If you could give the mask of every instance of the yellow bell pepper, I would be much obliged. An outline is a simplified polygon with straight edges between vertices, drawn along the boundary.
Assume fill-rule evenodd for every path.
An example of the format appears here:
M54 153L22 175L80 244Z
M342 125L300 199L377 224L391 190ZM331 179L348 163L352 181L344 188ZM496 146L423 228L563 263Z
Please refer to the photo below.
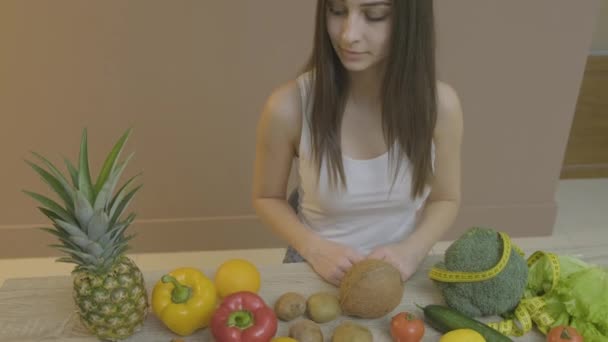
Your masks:
M157 317L172 331L177 334L183 336L188 336L198 329L207 327L216 308L217 300L217 292L214 283L196 268L178 268L163 277L156 283L152 293L152 308Z

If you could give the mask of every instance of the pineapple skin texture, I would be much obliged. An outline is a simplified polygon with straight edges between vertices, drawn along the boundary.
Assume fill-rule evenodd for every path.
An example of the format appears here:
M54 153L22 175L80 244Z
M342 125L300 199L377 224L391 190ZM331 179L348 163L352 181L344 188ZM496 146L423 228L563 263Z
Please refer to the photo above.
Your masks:
M99 338L112 341L124 340L142 328L149 311L148 297L142 273L132 260L125 256L117 257L115 263L107 273L98 275L87 271L76 271L73 283L73 296L82 323L89 331Z

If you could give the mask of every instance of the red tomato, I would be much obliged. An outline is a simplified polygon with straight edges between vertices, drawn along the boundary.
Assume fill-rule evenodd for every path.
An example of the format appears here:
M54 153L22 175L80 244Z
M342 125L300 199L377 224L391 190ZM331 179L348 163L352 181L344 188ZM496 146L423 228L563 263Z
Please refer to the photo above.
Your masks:
M584 342L583 338L578 332L575 328L571 327L561 326L557 326L550 330L547 336L547 342Z
M418 342L422 340L425 330L423 321L415 316L407 312L401 312L392 317L390 330L394 342Z

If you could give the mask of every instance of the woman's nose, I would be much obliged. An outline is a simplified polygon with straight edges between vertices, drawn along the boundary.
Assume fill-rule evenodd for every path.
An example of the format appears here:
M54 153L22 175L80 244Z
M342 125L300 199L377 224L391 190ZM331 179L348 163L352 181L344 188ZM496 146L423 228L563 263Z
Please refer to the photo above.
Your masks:
M346 44L351 45L361 39L361 24L359 18L355 15L349 14L346 19L343 23L342 32L341 38L343 43Z

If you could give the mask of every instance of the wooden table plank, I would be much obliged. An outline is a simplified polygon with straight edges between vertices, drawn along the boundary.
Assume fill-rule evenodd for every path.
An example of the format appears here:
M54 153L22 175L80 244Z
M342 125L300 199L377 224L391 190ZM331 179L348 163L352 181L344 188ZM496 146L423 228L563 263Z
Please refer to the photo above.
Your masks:
M8 279L0 290L0 341L37 341L41 340L84 341L95 341L84 328L80 322L71 296L72 290L71 278L67 276L14 279ZM390 341L388 330L390 318L395 313L401 311L410 311L422 315L416 304L425 305L433 303L442 304L441 294L427 276L428 269L439 260L440 256L429 256L423 263L417 273L407 282L402 302L393 312L380 319L369 320L357 319L343 316L334 321L321 325L326 341L330 341L331 333L337 324L345 320L353 320L368 326L374 335L374 341ZM281 294L288 291L297 291L306 296L319 291L326 291L337 293L337 289L321 280L306 263L259 267L262 275L262 285L260 294L271 306ZM129 341L169 341L177 336L164 327L154 314L150 313L144 325L144 329L127 340ZM604 245L597 246L550 249L542 249L562 254L574 255L594 264L608 265L608 254ZM213 341L208 328L185 338L185 341ZM163 272L148 272L144 272L144 277L149 293L157 280L162 276ZM544 341L544 337L535 330L522 337L513 341ZM439 334L428 326L424 341L438 341ZM282 321L279 325L278 335L286 335L289 324ZM207 275L212 278L214 270L204 269Z

